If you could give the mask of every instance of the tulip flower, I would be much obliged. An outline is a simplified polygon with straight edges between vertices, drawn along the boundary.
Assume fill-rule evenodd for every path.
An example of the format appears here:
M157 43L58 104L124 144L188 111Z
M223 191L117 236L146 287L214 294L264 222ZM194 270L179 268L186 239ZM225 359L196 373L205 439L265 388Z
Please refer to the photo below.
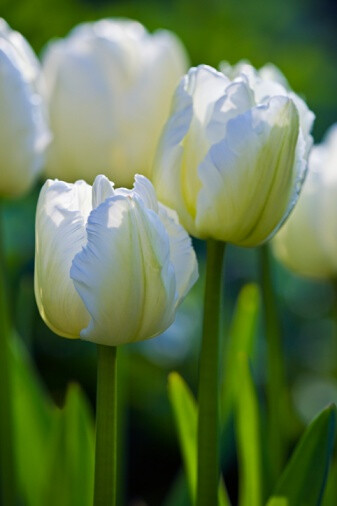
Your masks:
M0 197L14 197L23 195L31 186L41 170L44 160L44 152L49 139L49 135L45 117L43 104L39 88L40 68L38 61L29 45L20 33L12 30L4 20L0 18L0 160L1 173L0 182Z
M150 35L141 24L135 21L106 19L97 22L78 26L66 38L49 43L43 61L43 69L46 82L46 97L48 104L53 141L50 147L47 163L47 176L72 182L81 177L91 183L97 174L104 173L119 186L131 186L136 172L149 176L158 139L168 114L174 89L187 68L187 56L181 43L173 33L162 29Z
M303 101L281 83L280 75L270 67L260 74L248 64L233 68L225 67L226 75L204 65L191 69L181 81L174 95L172 110L163 132L154 164L153 181L160 199L167 205L177 210L182 224L194 236L206 239L210 238L243 246L256 246L267 240L284 221L295 204L305 175L308 152L312 141L310 134L313 116ZM280 81L272 80L274 73Z
M178 306L197 278L197 263L190 239L184 229L180 226L175 212L166 208L158 202L152 185L146 177L136 175L133 190L122 188L115 190L112 183L104 176L97 176L92 187L83 181L78 181L74 184L48 180L42 188L37 207L36 224L35 294L40 313L47 325L59 335L70 338L82 338L98 344L97 408L94 506L116 505L117 376L116 355L117 345L147 339L161 333L172 323Z
M276 235L272 242L274 254L284 265L298 274L314 278L333 278L337 276L337 239L336 235L337 223L337 123L328 132L323 142L312 149L309 158L309 171L299 200L293 212L285 224Z
M199 368L198 419L198 455L197 506L216 505L219 479L219 414L218 410L219 384L219 335L224 247L226 242L249 247L261 244L271 237L286 219L297 200L306 172L308 154L312 141L310 134L313 116L303 101L291 91L282 75L276 68L269 66L258 72L251 65L241 63L234 67L223 64L223 73L205 65L190 69L180 82L174 95L171 112L163 131L155 159L152 178L159 197L164 203L177 211L181 222L191 235L207 240L207 260L202 343Z
M173 321L177 307L197 278L196 258L188 235L179 224L175 213L158 203L152 184L143 176L136 175L134 190L115 189L105 176L98 176L92 187L83 181L78 181L74 184L48 180L42 188L37 208L36 227L35 293L40 312L45 322L55 333L68 338L82 338L96 343L114 346L150 338L164 331Z

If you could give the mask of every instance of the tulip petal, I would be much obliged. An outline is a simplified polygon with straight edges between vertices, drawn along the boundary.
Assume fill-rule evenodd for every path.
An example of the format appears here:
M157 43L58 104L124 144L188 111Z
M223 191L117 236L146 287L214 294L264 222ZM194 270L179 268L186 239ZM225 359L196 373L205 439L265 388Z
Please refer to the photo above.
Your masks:
M156 195L155 190L152 184L145 176L136 173L133 189L131 190L124 188L118 188L116 191L116 195L130 196L132 198L135 194L141 199L146 207L150 209L156 213L158 213L158 201Z
M176 212L159 203L159 216L169 236L170 248L170 258L174 267L177 293L178 293L177 305L179 304L194 284L198 278L198 266L195 253L191 243L191 239L183 227L179 223L178 216Z
M186 91L187 76L180 83L173 98L172 113L167 123L164 128L162 137L159 144L154 164L152 178L159 200L171 208L179 209L180 219L184 226L189 228L189 230L193 229L194 221L185 203L180 182L180 169L182 162L184 151L182 142L189 130L193 115L193 105L192 98Z
M211 148L204 161L199 167L199 176L202 182L202 188L198 197L197 227L205 237L210 236L244 246L256 245L264 241L276 228L288 211L289 205L293 205L298 196L299 188L296 188L296 194L291 194L292 189L296 187L295 154L299 131L299 122L298 113L293 101L285 97L274 97L265 105L256 107L228 122L226 137Z
M230 83L224 75L205 65L191 69L181 81L175 93L173 101L171 115L165 126L155 160L153 178L159 199L170 208L179 209L180 219L184 227L194 231L194 220L196 212L194 195L200 190L200 182L196 173L196 168L204 157L210 145L205 128L211 118L214 104L212 99L219 99L223 94L226 86Z
M70 273L76 288L91 316L90 324L81 332L81 338L107 345L116 345L149 338L163 331L172 323L176 303L175 294L176 289L174 271L169 255L169 243L167 234L157 215L152 211L147 209L141 199L134 196L115 195L104 202L90 213L87 226L87 245L74 258Z
M232 82L226 89L224 94L215 102L212 115L206 129L208 140L210 145L219 142L225 135L228 121L240 114L243 114L251 108L255 106L254 95L246 80Z
M57 177L61 179L73 181L81 177L91 183L96 174L103 173L110 166L111 138L114 134L114 105L110 90L110 83L105 71L99 60L88 57L89 48L80 40L76 46L72 46L70 42L58 41L50 46L46 53L44 61L44 74L46 81L48 93L50 123L54 136L48 152L47 173L50 177ZM96 173L92 170L95 166Z
M95 179L94 183L92 187L92 207L93 209L97 207L108 198L113 196L115 193L113 185L106 176L102 175L98 175Z
M272 242L274 252L277 258L289 268L299 274L318 279L335 277L337 272L337 259L336 255L337 243L335 229L335 218L337 211L336 191L337 187L336 161L337 157L337 125L335 125L325 137L321 144L313 147L310 153L308 175L305 181L298 203L286 223L276 235Z
M72 260L86 242L85 222L91 208L91 187L82 181L72 185L57 181L49 181L45 183L40 195L37 208L36 223L35 287L35 293L38 307L41 315L47 325L56 333L64 337L73 338L78 338L82 329L88 324L89 316L79 296L69 275Z
M24 46L21 47L21 37L15 31L10 35L1 33L3 27L0 26L0 160L1 171L0 190L1 196L19 196L29 189L41 168L44 160L44 150L49 140L49 134L44 119L41 98L36 92L35 87L37 75L37 62L32 67L31 54L27 56L24 51ZM20 44L19 50L14 46L14 42Z

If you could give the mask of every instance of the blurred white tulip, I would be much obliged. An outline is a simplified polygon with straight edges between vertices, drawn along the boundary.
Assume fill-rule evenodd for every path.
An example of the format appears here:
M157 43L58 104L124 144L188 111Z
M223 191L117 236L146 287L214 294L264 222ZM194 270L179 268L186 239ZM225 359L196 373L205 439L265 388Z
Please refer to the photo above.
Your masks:
M298 274L315 278L330 278L337 277L337 123L328 132L322 143L313 147L309 157L309 171L300 197L295 209L285 224L277 234L272 242L274 254L286 266Z
M81 338L101 344L114 345L147 339L161 333L173 322L177 307L198 277L196 257L189 237L179 223L175 212L168 209L158 202L152 184L143 176L136 175L133 191L122 188L114 190L113 185L105 176L98 176L92 187L83 181L78 181L74 184L48 180L42 188L37 208L36 227L35 294L42 318L55 333L68 338Z
M91 183L97 174L104 173L119 186L131 187L136 172L149 176L158 139L169 112L170 104L175 87L187 68L187 56L181 43L173 33L161 29L150 35L140 23L127 20L112 20L106 19L90 24L79 25L66 38L49 43L45 52L43 68L47 87L47 98L52 132L54 137L48 156L47 175L69 181L82 178Z
M40 70L39 62L27 42L20 33L12 30L4 20L0 18L0 175L0 196L7 197L13 197L20 196L27 192L42 168L44 160L44 152L49 139L49 132L46 124L45 113L39 88Z
M204 239L211 238L244 246L255 246L267 240L284 221L297 201L306 170L308 152L312 142L310 131L314 117L303 101L281 83L281 73L270 66L260 73L247 63L234 67L224 66L224 74L204 65L191 69L181 81L175 93L171 115L164 129L156 157L152 176L159 198L167 205L177 210L182 224L191 234Z

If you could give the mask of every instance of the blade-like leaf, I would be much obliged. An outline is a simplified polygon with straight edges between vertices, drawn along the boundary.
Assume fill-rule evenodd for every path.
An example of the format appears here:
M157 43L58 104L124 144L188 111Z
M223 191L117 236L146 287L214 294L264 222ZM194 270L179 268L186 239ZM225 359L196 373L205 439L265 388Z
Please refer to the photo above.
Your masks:
M197 406L193 395L181 376L178 373L174 372L169 375L168 386L169 396L175 419L182 456L190 494L192 500L192 504L195 504L197 481ZM230 504L223 481L221 479L219 487L219 506L230 506Z
M260 295L258 286L254 284L249 284L244 286L239 295L235 311L231 325L225 351L222 386L221 391L221 408L223 425L225 424L232 410L234 401L238 387L239 377L237 371L238 368L237 363L239 354L244 353L251 358L256 330L256 326L260 308Z
M268 506L289 506L288 500L286 498L282 497L272 497L268 502Z
M259 408L254 384L252 379L247 355L241 353L238 358L238 365L237 374L240 381L239 383L240 393L236 399L236 415L235 419L238 448L240 490L239 491L239 502L240 506L261 506L262 502L261 446Z
M39 506L43 505L42 495L46 480L46 465L47 451L50 439L55 410L47 394L44 390L24 348L23 344L13 335L11 341L11 365L13 381L14 441L20 488L25 503L29 506Z
M319 506L321 503L332 453L335 435L336 407L331 405L320 413L313 421L306 430L295 449L292 456L285 469L277 485L273 496L287 499L287 506ZM270 499L268 506L272 504Z
M322 503L322 506L336 506L337 502L337 460L335 455L333 459L326 486Z
M178 433L188 485L192 495L192 501L195 502L196 483L197 473L197 406L192 393L182 378L178 373L174 372L169 375L168 382L168 388L170 401L172 406Z
M43 504L50 506L91 506L93 498L94 452L94 426L90 411L81 389L76 385L71 385L68 390L65 406L55 421L53 438L44 500Z
M162 505L163 506L190 506L190 500L188 488L186 480L186 476L184 470L181 468L171 487Z

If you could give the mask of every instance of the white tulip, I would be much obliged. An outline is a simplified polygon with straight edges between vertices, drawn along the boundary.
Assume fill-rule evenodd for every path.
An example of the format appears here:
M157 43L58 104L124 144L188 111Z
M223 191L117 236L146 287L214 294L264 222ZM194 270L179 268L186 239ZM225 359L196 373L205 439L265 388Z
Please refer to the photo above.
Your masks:
M173 322L176 309L197 278L197 262L189 236L179 224L176 214L158 202L152 185L146 177L137 175L133 190L121 189L114 190L113 185L105 176L98 176L92 187L83 181L78 181L74 184L48 180L42 188L37 208L36 227L35 295L42 318L55 333L68 338L81 338L101 344L113 346L149 338L161 333Z
M314 118L303 101L279 82L270 80L271 71L262 76L250 64L239 70L226 67L227 75L204 65L191 69L181 81L174 96L171 115L164 129L156 157L152 176L159 198L167 205L177 210L182 224L191 234L201 238L211 238L244 246L255 246L267 240L286 219L297 199L305 175L308 152L312 141L309 133Z
M46 124L43 105L38 85L40 74L40 67L37 59L27 42L20 33L13 31L4 20L0 18L0 168L1 172L0 181L0 196L13 197L22 195L29 189L42 168L44 158L44 151L49 140L49 134Z
M330 278L337 277L337 123L329 131L323 142L313 148L310 154L308 175L303 187L301 195L295 209L285 224L276 235L272 242L274 254L286 266L298 274L315 278Z
M163 30L149 34L141 24L132 21L107 19L76 27L67 38L50 43L45 52L43 69L46 81L51 127L54 137L48 157L47 176L73 181L81 177L91 183L97 174L104 173L119 186L131 187L136 171L148 176L151 168L158 139L168 114L174 89L187 68L187 57L183 46L173 33Z

